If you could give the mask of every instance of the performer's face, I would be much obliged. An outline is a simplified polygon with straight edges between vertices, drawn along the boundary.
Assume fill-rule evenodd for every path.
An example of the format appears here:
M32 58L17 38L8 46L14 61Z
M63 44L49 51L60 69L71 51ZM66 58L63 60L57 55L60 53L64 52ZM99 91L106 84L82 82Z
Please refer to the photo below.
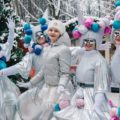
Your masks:
M44 42L46 41L44 36L42 35L41 35L38 40L38 42L37 40L38 44L42 45L42 44L46 43Z
M120 45L120 31L115 31L114 36L115 40L115 44L118 45Z
M86 51L90 51L95 49L96 45L96 40L94 39L84 39L84 43L83 43L86 50Z
M50 38L52 43L55 43L58 39L60 35L60 34L59 30L53 27L54 28L50 28L48 31L48 34Z
M43 45L46 41L45 36L40 32L39 31L36 35L37 39L37 42L39 45Z

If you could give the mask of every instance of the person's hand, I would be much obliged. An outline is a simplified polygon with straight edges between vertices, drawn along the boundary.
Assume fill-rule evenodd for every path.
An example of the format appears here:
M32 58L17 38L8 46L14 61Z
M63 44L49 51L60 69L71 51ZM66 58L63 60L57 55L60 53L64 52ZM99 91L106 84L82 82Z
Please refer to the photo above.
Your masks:
M6 23L8 28L10 29L8 30L14 30L15 28L15 22L12 17L12 16L8 18L7 19L8 22Z
M64 87L60 85L59 87L58 85L57 92L59 94L61 93L64 92L65 88Z
M27 83L17 81L17 85L20 87L27 88L31 88L32 87L31 82L27 82Z
M111 42L106 42L105 45L105 49L110 49L111 47Z

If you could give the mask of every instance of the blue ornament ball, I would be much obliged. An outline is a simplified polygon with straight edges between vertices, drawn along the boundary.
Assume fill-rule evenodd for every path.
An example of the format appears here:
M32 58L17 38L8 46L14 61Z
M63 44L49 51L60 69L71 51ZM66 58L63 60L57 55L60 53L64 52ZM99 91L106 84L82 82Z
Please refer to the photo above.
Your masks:
M33 43L32 46L33 49L35 49L36 43Z
M120 6L120 0L119 0L115 2L115 6L117 7Z
M60 107L58 103L56 105L55 103L54 110L56 111L60 111Z
M44 18L39 18L39 20L38 20L41 25L45 25L46 23L46 19Z
M120 117L120 107L118 107L117 115Z
M24 38L24 43L29 44L32 38L32 36L28 35L27 34Z
M42 46L38 45L35 45L34 52L36 55L40 55L42 51Z
M6 62L6 57L4 56L3 55L0 59L1 60L5 62L6 64L7 60Z
M43 33L46 29L47 31L48 25L46 24L44 25L43 26L42 24L41 29Z
M117 30L120 29L120 20L115 20L112 25L113 25L113 28Z
M91 30L95 32L98 32L100 28L99 24L95 22L91 25Z
M26 30L31 29L31 27L29 23L25 23L27 24L24 24L23 29Z
M7 66L5 62L1 60L0 61L0 70L6 68Z
M30 35L32 35L32 29L27 29L26 31L25 29L25 34Z

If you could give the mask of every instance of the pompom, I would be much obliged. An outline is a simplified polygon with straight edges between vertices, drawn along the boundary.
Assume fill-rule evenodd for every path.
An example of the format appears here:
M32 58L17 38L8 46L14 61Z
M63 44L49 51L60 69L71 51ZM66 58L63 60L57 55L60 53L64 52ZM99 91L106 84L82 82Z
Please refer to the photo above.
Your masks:
M5 62L1 60L0 61L0 70L6 68L7 66Z
M120 6L118 6L115 10L116 14L120 9Z
M30 35L32 35L32 29L27 29L26 31L25 29L25 34Z
M6 64L6 57L4 56L3 55L0 59L1 60L5 62Z
M104 30L105 28L105 23L103 21L99 21L98 23L101 29Z
M29 44L32 38L30 35L26 35L24 38L24 42L25 44Z
M36 45L34 49L34 52L36 55L40 55L42 51L42 46L38 45Z
M79 39L81 37L81 33L77 30L74 30L72 33L72 34L75 39Z
M84 25L89 29L90 29L92 24L93 24L94 20L92 18L88 18L84 21Z
M117 114L120 118L120 107L118 107Z
M95 22L94 22L91 27L91 30L95 32L98 32L100 28L99 24Z
M110 27L106 27L104 31L104 34L107 35L111 34L111 28Z
M80 25L78 28L78 29L81 34L85 34L88 30L84 25Z
M110 116L113 117L117 115L117 108L115 108L113 107L110 112Z
M29 23L27 23L23 25L23 29L26 30L31 29L31 27Z
M55 103L54 110L56 111L60 111L60 107L58 103L56 105Z
M38 20L41 25L45 25L46 23L46 19L44 18L39 18L39 20Z
M104 21L105 25L105 26L109 26L110 24L110 20L109 19L105 17L106 18L101 19Z
M60 110L61 109L63 109L70 105L70 102L67 100L61 100L59 103Z
M120 29L120 20L115 20L112 25L113 25L113 28L117 30Z
M120 0L119 0L115 2L115 6L117 7L120 6Z
M77 99L76 102L76 106L79 108L84 107L84 99Z
M35 46L38 44L34 43L32 45L33 50L34 48L35 50Z
M41 29L43 33L46 29L47 31L48 25L46 24L44 25L43 26L42 24Z
M119 117L115 116L110 119L111 120L120 120Z
M120 20L120 15L118 15L117 19Z

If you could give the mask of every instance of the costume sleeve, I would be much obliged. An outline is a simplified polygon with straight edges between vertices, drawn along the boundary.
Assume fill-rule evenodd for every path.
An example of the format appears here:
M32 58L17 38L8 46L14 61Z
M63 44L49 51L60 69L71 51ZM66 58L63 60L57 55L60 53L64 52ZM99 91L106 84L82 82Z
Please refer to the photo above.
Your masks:
M101 59L98 60L95 67L95 71L94 82L94 89L96 93L101 92L105 93L106 92L108 91L109 86L108 82L109 84L109 80L108 69L107 64L105 60L101 58Z
M9 58L10 59L12 47L13 47L14 35L14 29L9 29L9 33L7 41L4 45L5 54L4 54L8 62Z
M70 78L69 75L70 71L71 59L71 53L68 47L64 47L64 49L60 52L59 57L60 72L60 76L59 85L61 85L65 87L67 84Z
M44 75L43 69L42 69L37 73L38 74L34 76L30 81L33 86L37 85L42 79L43 81Z
M14 75L18 73L22 76L22 77L27 79L29 76L30 71L32 67L32 54L27 53L23 58L22 61L21 61L18 63L14 65L9 67L2 70L0 71L3 72L3 75L6 76Z
M70 47L71 55L71 65L75 65L79 59L79 57L85 50L85 48L84 47L80 48L82 47Z

